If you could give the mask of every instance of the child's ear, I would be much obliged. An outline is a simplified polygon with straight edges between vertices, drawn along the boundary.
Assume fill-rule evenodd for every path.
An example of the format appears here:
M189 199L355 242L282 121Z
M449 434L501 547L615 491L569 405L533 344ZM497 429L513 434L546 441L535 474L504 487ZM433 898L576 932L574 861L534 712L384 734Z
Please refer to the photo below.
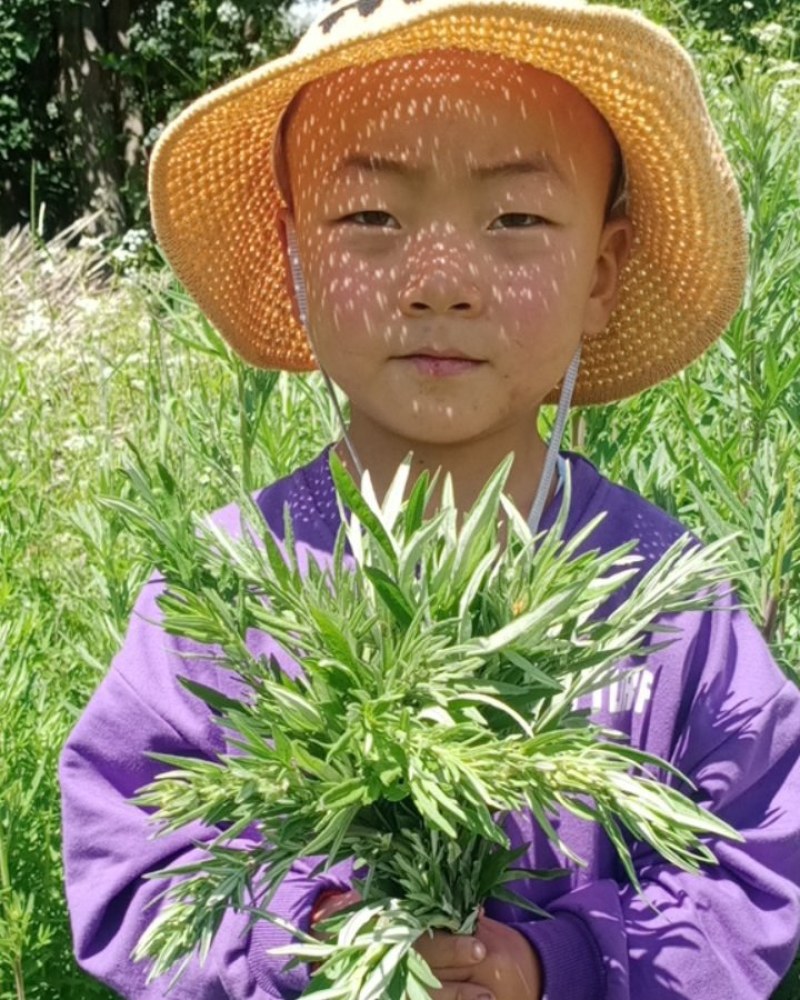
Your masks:
M584 320L584 337L590 338L599 334L604 330L618 301L620 286L620 276L629 255L632 241L632 224L626 216L607 221L601 234L596 262L594 283L587 302Z
M302 325L292 274L288 246L287 225L294 226L294 218L290 209L284 206L278 210L277 222L279 237L281 245L284 265L283 272L284 284L287 295L291 303L293 317L298 324Z

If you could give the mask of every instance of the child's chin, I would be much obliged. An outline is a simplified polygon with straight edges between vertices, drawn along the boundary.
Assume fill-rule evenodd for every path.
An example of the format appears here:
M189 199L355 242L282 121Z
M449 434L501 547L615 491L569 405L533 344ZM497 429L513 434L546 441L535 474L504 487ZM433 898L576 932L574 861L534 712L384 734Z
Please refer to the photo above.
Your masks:
M458 414L438 420L433 420L422 423L418 421L408 425L401 431L402 436L408 440L412 448L416 445L423 447L448 447L457 448L468 445L487 434L487 428L480 426L473 427L460 418Z

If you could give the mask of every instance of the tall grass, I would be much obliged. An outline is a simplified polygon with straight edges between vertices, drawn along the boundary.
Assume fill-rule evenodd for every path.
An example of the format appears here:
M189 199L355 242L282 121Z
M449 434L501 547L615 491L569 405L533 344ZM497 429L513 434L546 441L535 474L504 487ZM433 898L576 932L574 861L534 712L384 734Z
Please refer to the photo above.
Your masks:
M611 478L622 482L658 503L707 538L738 531L735 555L742 598L768 638L779 661L789 671L800 666L800 560L794 555L800 548L800 360L796 329L797 304L800 300L800 241L797 236L800 217L800 66L777 63L770 74L746 63L738 72L717 81L712 93L714 110L725 131L739 177L748 220L751 254L745 301L721 343L680 376L620 405L583 411L573 420L572 433ZM793 101L787 101L784 83L795 85Z
M68 235L46 247L28 233L15 233L0 245L0 703L0 1000L98 1000L111 994L81 974L73 961L62 889L55 762L60 747L121 641L135 593L151 569L133 539L95 502L100 495L124 495L125 486L117 471L132 447L150 465L160 462L190 488L198 512L228 502L222 484L231 472L255 489L308 460L336 431L331 407L317 379L258 374L239 365L186 298L162 271L110 280L105 260L92 250L67 251ZM797 70L776 59L758 69L713 65L712 100L741 177L752 234L753 255L747 297L724 342L684 375L625 404L577 413L571 427L572 445L583 449L609 474L681 517L708 539L737 528L738 587L787 671L800 664L800 560L793 556L800 544L800 377L800 349L792 330L800 289L800 220ZM800 1000L800 974L794 973L778 994L785 1000Z
M334 432L327 400L316 378L291 379L248 370L236 364L202 318L163 274L99 285L97 261L92 253L67 254L59 240L46 248L16 232L2 243L0 304L6 318L0 356L0 790L0 999L94 1000L111 994L79 972L73 959L62 889L56 761L60 747L122 640L134 597L150 570L137 546L112 517L100 514L95 499L124 489L116 472L131 447L149 464L164 463L181 482L190 483L198 511L226 503L221 484L227 471L255 485L273 480L309 459Z

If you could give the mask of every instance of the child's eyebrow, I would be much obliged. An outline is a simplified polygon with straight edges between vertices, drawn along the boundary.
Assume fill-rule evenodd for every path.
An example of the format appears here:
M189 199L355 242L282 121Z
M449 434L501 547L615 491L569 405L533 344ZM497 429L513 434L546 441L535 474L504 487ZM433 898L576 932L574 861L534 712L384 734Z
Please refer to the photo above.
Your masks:
M547 152L540 152L531 156L485 165L471 166L469 170L472 177L481 180L492 179L500 177L521 176L537 174L552 174L562 183L569 186L563 170ZM365 170L375 173L388 173L407 179L417 179L431 172L431 168L427 166L415 166L392 157L375 154L353 153L344 158L337 168L337 173L353 169Z

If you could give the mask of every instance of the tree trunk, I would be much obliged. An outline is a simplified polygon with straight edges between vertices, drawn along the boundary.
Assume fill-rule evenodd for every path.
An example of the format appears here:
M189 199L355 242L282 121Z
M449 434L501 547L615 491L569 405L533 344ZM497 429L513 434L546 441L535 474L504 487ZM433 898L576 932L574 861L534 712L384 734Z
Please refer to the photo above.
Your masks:
M120 128L122 169L126 176L132 171L142 171L144 167L144 129L142 111L129 84L118 77L114 88L118 124ZM106 7L108 22L109 43L113 52L120 55L127 52L129 45L128 34L132 16L140 5L140 0L111 0Z
M127 45L127 32L130 16L130 0L112 0L106 5L100 0L86 0L81 5L65 0L61 5L59 39L60 74L60 94L68 118L73 124L71 152L77 180L79 201L83 211L98 215L93 227L95 233L116 233L125 226L124 211L120 190L124 177L125 157L137 155L137 147L132 151L124 148L124 102L119 98L116 74L103 61L104 56L119 54ZM135 129L135 121L127 127Z

